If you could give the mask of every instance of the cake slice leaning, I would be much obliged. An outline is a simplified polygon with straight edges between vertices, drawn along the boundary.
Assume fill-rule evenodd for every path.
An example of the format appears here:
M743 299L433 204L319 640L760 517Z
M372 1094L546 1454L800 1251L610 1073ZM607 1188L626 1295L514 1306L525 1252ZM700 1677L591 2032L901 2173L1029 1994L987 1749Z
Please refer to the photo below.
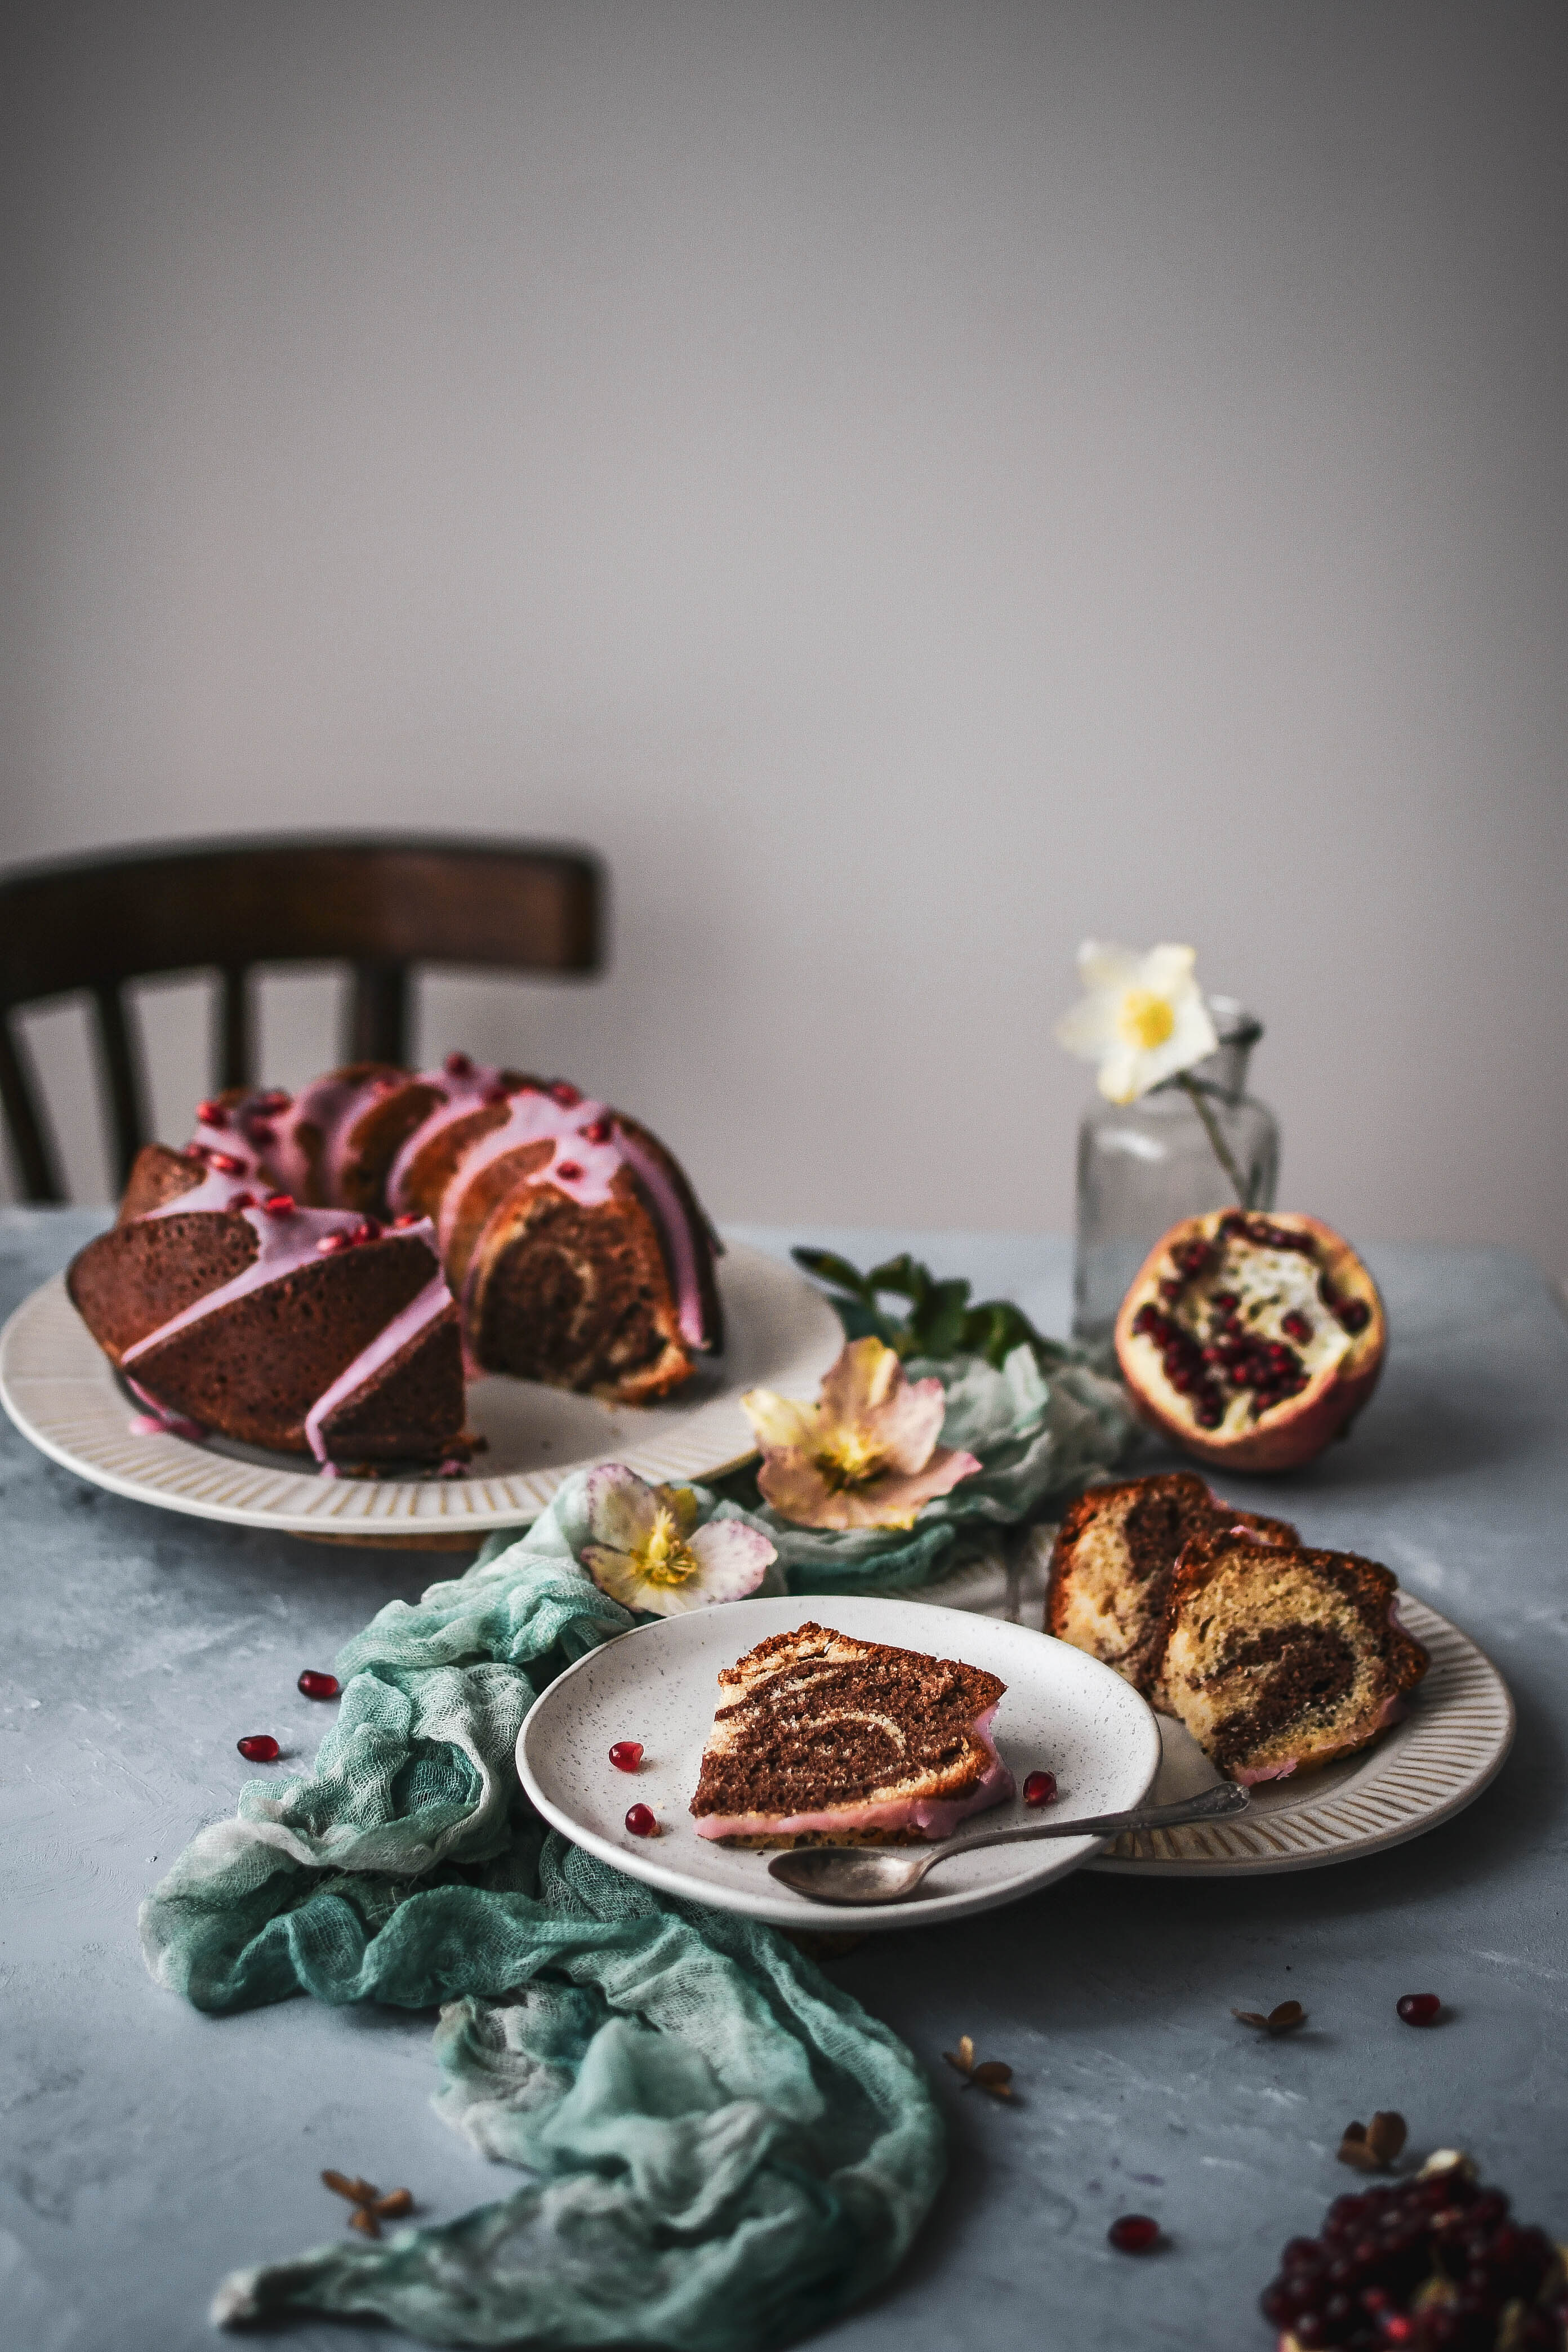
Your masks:
M914 1843L944 1838L964 1819L1013 1795L1014 1780L993 1744L992 1725L1005 1686L995 1675L962 1663L851 1637L812 1622L764 1641L719 1675L720 1700L690 1807L699 1836L752 1848L839 1843Z
M1105 1662L1158 1706L1154 1677L1165 1636L1167 1604L1176 1563L1184 1546L1198 1533L1244 1526L1261 1541L1294 1545L1300 1539L1290 1523L1237 1509L1215 1496L1201 1476L1187 1470L1092 1486L1068 1507L1058 1531L1051 1559L1044 1631Z
M1396 1621L1396 1580L1387 1569L1355 1555L1261 1543L1238 1530L1196 1535L1184 1549L1172 1582L1163 1654L1158 1664L1163 1699L1224 1776L1244 1784L1283 1778L1359 1749L1405 1712L1406 1698L1427 1670L1428 1654Z

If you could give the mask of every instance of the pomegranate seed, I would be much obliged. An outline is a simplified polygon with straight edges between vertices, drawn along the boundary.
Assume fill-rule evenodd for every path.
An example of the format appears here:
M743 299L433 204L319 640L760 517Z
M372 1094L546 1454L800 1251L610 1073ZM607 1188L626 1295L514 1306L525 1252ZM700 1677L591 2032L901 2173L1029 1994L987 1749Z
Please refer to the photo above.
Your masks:
M256 1146L262 1147L273 1144L277 1139L277 1131L272 1123L266 1119L252 1120L248 1130L249 1139Z
M625 1772L634 1772L638 1769L644 1751L642 1745L637 1741L624 1740L613 1744L608 1752L609 1759L614 1767Z
M1036 1770L1028 1775L1024 1783L1023 1792L1026 1802L1034 1808L1054 1801L1058 1793L1058 1785L1054 1774L1045 1770Z
M308 1669L301 1672L298 1678L298 1688L303 1696L315 1700L329 1700L340 1696L340 1684L338 1678L330 1673Z
M1129 2253L1142 2253L1150 2250L1160 2237L1159 2224L1153 2218L1140 2214L1127 2214L1114 2220L1107 2231L1108 2241L1115 2250Z
M1405 2023L1415 2026L1430 2026L1436 2020L1442 2006L1439 1997L1432 1992L1402 1996L1396 2003L1397 2014Z
M1281 1318L1281 1328L1288 1337L1304 1345L1312 1337L1312 1327L1307 1318L1299 1311L1293 1310Z
M382 1226L374 1218L366 1217L353 1229L350 1236L351 1242L356 1244L377 1241L382 1235Z
M651 1809L645 1804L637 1803L628 1810L625 1817L625 1826L631 1834L643 1838L656 1834L658 1831L657 1820Z
M278 1192L267 1196L261 1204L268 1214L278 1217L285 1217L294 1213L296 1204L293 1196L286 1192Z
M551 1084L548 1089L550 1096L559 1104L566 1108L573 1108L583 1099L581 1090L566 1081L558 1079Z
M352 1238L349 1233L335 1230L321 1236L316 1243L317 1251L323 1255L336 1254L352 1247Z
M207 1100L198 1104L195 1114L199 1124L221 1130L228 1126L228 1113L218 1102Z
M406 1230L424 1222L424 1218L420 1213L408 1212L400 1214L393 1220L393 1230Z
M559 1180L569 1182L581 1181L585 1173L580 1164L572 1160L564 1160L557 1163L551 1172Z
M458 1051L446 1055L443 1066L447 1075L456 1077L464 1077L471 1075L474 1066L471 1058L467 1055Z
M237 1743L238 1752L249 1762L268 1763L277 1760L280 1752L278 1740L269 1734L259 1734L242 1737Z
M500 1106L509 1099L510 1090L505 1085L498 1084L487 1087L482 1094L481 1100L486 1107Z
M224 1174L238 1175L245 1173L246 1166L244 1160L232 1154L209 1150L206 1155L209 1166L216 1171Z
M608 1118L598 1118L581 1130L584 1139L595 1145L604 1145L611 1139L611 1123Z
M1338 1307L1337 1315L1342 1328L1353 1337L1366 1328L1371 1317L1371 1307L1363 1300L1350 1300Z

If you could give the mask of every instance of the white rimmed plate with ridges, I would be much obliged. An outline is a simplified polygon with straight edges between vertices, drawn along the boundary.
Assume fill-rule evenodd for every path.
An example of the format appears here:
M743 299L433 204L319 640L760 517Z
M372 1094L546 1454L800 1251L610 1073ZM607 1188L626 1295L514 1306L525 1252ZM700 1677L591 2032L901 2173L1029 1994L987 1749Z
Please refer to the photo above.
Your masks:
M472 1384L468 1393L469 1423L489 1441L466 1476L445 1479L321 1478L298 1458L210 1439L199 1443L132 1430L137 1409L55 1277L25 1299L0 1333L0 1402L23 1434L49 1458L114 1494L217 1521L344 1541L458 1549L537 1518L571 1469L619 1459L652 1482L703 1480L736 1465L754 1450L740 1396L753 1385L809 1397L843 1344L842 1328L824 1297L795 1269L746 1245L731 1244L717 1265L726 1321L726 1350L669 1401L646 1409L617 1406L530 1382L495 1376Z
M719 1694L717 1675L761 1641L813 1621L857 1637L954 1658L995 1674L1007 1685L994 1727L999 1750L1019 1784L1036 1768L1056 1773L1060 1801L1087 1815L1135 1806L1160 1769L1160 1733L1147 1703L1101 1664L1032 1630L907 1599L810 1598L750 1601L699 1611L626 1633L591 1653L551 1685L526 1717L516 1750L522 1784L541 1813L574 1843L662 1891L791 1927L842 1934L931 1924L997 1907L1064 1875L1092 1857L1105 1843L1089 1838L1003 1846L952 1857L910 1900L881 1906L823 1908L770 1878L767 1852L735 1851L699 1837L689 1807ZM626 1811L639 1801L653 1810L660 1834L641 1840L624 1828ZM645 1759L634 1775L610 1764L609 1747L631 1739L642 1744ZM1020 1798L974 1819L977 1830L1025 1810Z
M1361 1753L1310 1775L1255 1787L1247 1816L1235 1820L1120 1838L1094 1865L1102 1870L1139 1876L1205 1877L1299 1871L1366 1856L1435 1829L1476 1800L1500 1770L1512 1742L1515 1718L1511 1698L1499 1671L1469 1638L1414 1595L1399 1593L1400 1622L1430 1653L1431 1664L1405 1717ZM1161 1717L1163 1757L1151 1801L1171 1802L1214 1783L1219 1777L1182 1726Z

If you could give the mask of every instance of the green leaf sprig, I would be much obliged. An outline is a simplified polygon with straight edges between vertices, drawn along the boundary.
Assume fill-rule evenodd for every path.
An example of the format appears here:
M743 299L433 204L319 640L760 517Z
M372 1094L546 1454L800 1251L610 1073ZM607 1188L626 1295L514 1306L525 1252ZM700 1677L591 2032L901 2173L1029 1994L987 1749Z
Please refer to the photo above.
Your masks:
M995 1300L970 1303L971 1284L962 1277L938 1280L906 1251L863 1274L843 1257L831 1251L796 1246L791 1254L806 1273L830 1287L832 1302L850 1339L875 1335L903 1358L916 1356L941 1359L963 1354L981 1356L996 1370L1020 1343L1031 1347L1042 1370L1057 1368L1073 1353L1068 1348L1040 1334L1017 1305ZM881 1301L889 1297L908 1302L902 1316L887 1311Z

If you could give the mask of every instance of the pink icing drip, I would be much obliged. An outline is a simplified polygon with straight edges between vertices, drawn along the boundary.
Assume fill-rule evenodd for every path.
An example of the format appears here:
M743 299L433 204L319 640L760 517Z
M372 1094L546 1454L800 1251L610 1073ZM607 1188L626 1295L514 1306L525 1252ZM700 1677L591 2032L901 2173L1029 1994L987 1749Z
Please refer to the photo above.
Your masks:
M146 1409L142 1413L132 1417L129 1425L132 1433L140 1435L170 1434L198 1443L205 1437L205 1430L187 1417L164 1406L142 1385L127 1377L127 1385Z
M732 1816L708 1815L695 1822L698 1835L710 1840L734 1836L835 1834L864 1830L899 1831L914 1828L931 1842L949 1836L962 1821L1014 1795L1015 1779L997 1754L990 1731L997 1710L994 1706L973 1722L971 1731L992 1759L975 1789L966 1798L892 1800L784 1816L755 1812Z
M652 1155L617 1128L621 1151L651 1198L662 1229L675 1273L679 1329L689 1347L703 1348L706 1337L699 1276L689 1216L668 1176Z
M238 1211L258 1235L259 1246L257 1257L239 1275L203 1297L122 1353L121 1367L127 1366L163 1341L230 1304L318 1259L317 1241L331 1232L352 1233L361 1222L356 1213L333 1210L299 1210L277 1218L258 1208ZM227 1202L201 1197L216 1181L230 1193L240 1188L237 1178L216 1178L150 1213L149 1221L188 1209L222 1209ZM422 1234L418 1227L388 1239L420 1239L428 1249L432 1238L427 1220Z
M422 1291L385 1326L383 1329L312 1405L303 1423L306 1438L320 1463L328 1461L322 1426L332 1412L396 1355L398 1351L453 1304L444 1276L438 1270Z
M312 1082L285 1112L271 1116L278 1140L267 1148L269 1164L276 1170L281 1187L300 1197L310 1180L310 1161L298 1139L298 1129L308 1123L322 1134L321 1167L329 1197L338 1197L347 1153L347 1138L359 1115L382 1091L376 1079L330 1075ZM249 1106L242 1106L239 1117L246 1117Z

